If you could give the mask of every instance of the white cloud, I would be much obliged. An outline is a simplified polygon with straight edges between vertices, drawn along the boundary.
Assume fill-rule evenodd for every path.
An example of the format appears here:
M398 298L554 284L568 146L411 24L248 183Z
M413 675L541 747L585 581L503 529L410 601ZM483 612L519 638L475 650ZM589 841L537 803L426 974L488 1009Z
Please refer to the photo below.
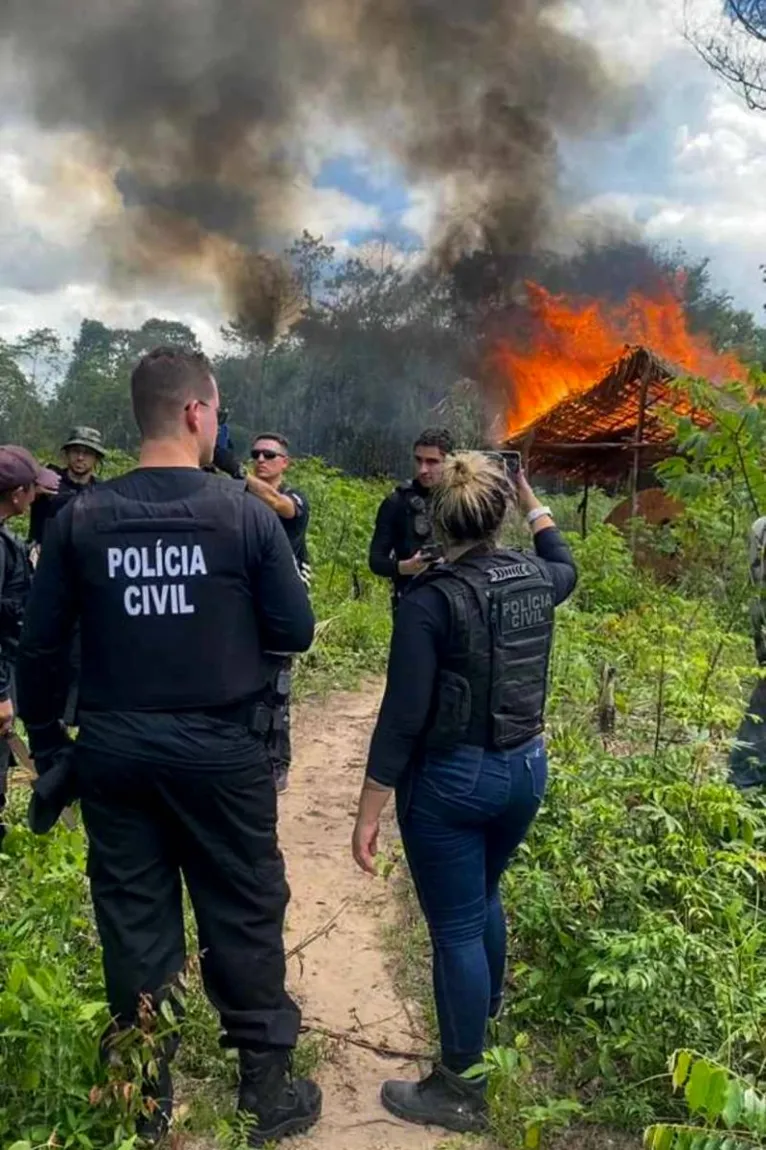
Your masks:
M766 295L758 266L766 259L766 211L762 191L766 177L766 113L753 112L707 68L684 37L685 13L691 26L704 27L720 17L721 0L634 0L630 7L612 4L610 0L583 0L573 7L580 26L607 52L613 69L641 76L655 95L646 119L636 125L633 144L638 146L643 171L631 174L629 191L612 191L609 182L625 186L625 174L607 166L595 179L600 189L580 210L583 215L608 209L643 227L647 236L672 246L681 242L694 257L710 257L715 285L731 292L736 302L760 314Z
M339 242L348 232L358 230L372 230L381 226L381 214L377 207L353 198L339 189L327 187L315 187L310 185L300 189L297 202L290 206L295 218L301 220L301 226L314 235L321 235L329 242Z

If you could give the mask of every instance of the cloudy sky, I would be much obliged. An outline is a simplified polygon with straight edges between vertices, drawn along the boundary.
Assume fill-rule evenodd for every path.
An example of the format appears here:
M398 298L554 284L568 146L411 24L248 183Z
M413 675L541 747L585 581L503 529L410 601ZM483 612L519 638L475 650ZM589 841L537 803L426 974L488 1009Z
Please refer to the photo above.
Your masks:
M576 218L626 221L657 241L682 245L694 256L710 256L716 285L730 292L738 304L761 314L766 297L758 266L766 260L766 113L752 112L710 72L683 38L682 0L572 0L566 17L568 25L601 47L611 67L627 79L641 82L645 96L629 130L618 138L562 145L563 183ZM137 325L153 313L190 322L212 346L224 313L213 283L193 292L168 285L118 291L108 285L103 247L94 239L94 223L121 208L109 179L96 179L75 138L70 149L24 121L23 111L5 98L0 126L0 336L12 337L32 327L52 326L72 336L85 315L116 324ZM309 169L313 177L295 191L301 225L344 249L378 236L412 249L424 241L433 215L438 189L405 187L382 156L368 154L359 140L325 124Z

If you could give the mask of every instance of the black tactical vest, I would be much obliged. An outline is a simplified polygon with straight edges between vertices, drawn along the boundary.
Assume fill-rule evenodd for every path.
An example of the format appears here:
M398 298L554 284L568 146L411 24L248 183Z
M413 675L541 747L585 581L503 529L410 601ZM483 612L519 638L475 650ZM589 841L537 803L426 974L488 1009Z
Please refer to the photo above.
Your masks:
M224 706L251 698L263 688L269 675L261 655L258 621L246 564L244 524L245 493L227 481L211 480L210 484L184 499L161 503L139 502L124 497L106 487L74 502L71 542L79 586L82 641L82 674L79 703L81 710L166 711Z
M447 748L461 743L499 750L521 745L542 732L554 619L554 585L543 563L530 555L513 551L504 551L437 566L419 578L418 583L427 580L447 598L450 611L450 631L447 654L440 664L433 721L427 735L428 747Z
M429 501L415 489L411 481L399 485L396 490L404 510L404 527L406 555L399 556L399 558L409 558L425 545L433 541L433 530L430 513Z
M3 525L0 528L0 547L4 547L4 578L0 596L0 641L7 656L14 656L18 648L24 614L32 580L32 570L26 546Z

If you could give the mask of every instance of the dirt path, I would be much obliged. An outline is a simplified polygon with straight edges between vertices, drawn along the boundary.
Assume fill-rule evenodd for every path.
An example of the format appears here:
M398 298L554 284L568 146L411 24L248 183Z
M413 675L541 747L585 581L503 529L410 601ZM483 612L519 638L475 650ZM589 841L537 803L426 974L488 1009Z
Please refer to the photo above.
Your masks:
M386 970L381 944L381 927L391 912L389 889L359 872L350 856L350 838L368 742L381 692L376 685L356 693L341 694L297 708L294 732L294 759L289 792L280 799L280 837L293 895L288 918L288 950L321 928L343 906L335 927L289 963L289 985L303 1007L305 1021L336 1031L353 1031L356 1037L403 1051L422 1050L424 1043L412 1032L418 1028L415 1015L398 999ZM318 1073L325 1097L323 1120L316 1130L294 1145L328 1150L422 1150L444 1144L445 1134L408 1126L387 1115L377 1100L381 1081L389 1077L418 1077L418 1067L403 1060L391 1059L343 1042L331 1044L331 1056Z

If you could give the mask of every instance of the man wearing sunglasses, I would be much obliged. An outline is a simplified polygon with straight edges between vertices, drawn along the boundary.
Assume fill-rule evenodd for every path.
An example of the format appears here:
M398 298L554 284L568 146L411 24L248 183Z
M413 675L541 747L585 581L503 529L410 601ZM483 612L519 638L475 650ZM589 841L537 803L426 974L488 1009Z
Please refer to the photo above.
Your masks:
M289 442L283 434L270 432L257 435L253 441L251 455L254 465L254 472L248 475L246 482L249 491L271 507L279 517L291 546L301 578L309 588L311 572L306 538L309 519L309 507L306 495L284 484L284 475L289 465ZM292 661L289 657L279 658L274 688L272 723L269 740L272 755L275 781L278 793L285 793L288 785L288 774L291 762L290 717L290 704Z

